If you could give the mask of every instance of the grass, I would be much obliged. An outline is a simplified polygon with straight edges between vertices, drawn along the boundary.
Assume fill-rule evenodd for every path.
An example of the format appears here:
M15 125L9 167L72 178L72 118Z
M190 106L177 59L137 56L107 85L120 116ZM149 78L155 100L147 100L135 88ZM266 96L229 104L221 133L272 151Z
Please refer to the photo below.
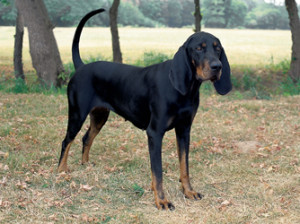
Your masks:
M204 31L209 32L219 37L226 51L230 63L236 65L247 65L256 66L270 64L271 62L276 64L280 62L284 59L289 59L291 52L291 35L290 31L276 30L239 30L217 29L209 29L205 28ZM184 42L193 32L191 28L134 28L124 27L119 29L121 48L125 63L133 63L140 59L144 52L158 51L168 55L173 55ZM84 59L91 56L95 57L100 54L106 58L112 58L111 41L111 36L109 28L84 28L80 44L81 54ZM0 27L0 66L12 66L12 58L14 42L13 36L15 32L14 27ZM71 61L71 44L75 28L54 28L55 35L63 62L67 63ZM29 53L28 35L25 32L24 39L24 65L27 70L31 69L31 61Z
M109 120L95 141L90 154L91 162L87 165L81 166L81 139L88 126L87 121L71 147L69 159L70 173L60 174L56 172L61 145L66 130L67 118L67 101L64 88L46 90L38 85L30 63L27 35L24 44L24 63L26 74L26 83L12 78L12 56L14 27L0 27L0 123L0 223L187 223L297 223L300 218L299 212L300 206L300 144L300 108L299 85L292 85L286 74L291 45L290 31L233 30L205 29L221 39L232 67L235 91L224 97L216 96L211 83L201 87L201 103L192 128L190 154L190 171L194 188L206 196L200 201L192 201L185 198L178 181L179 175L179 166L176 151L176 141L173 131L168 132L164 139L163 150L164 189L167 196L176 206L175 212L159 211L155 208L152 192L150 186L151 179L146 134L114 114L110 116ZM125 62L142 66L171 57L178 48L192 32L191 29L177 29L163 28L159 29L133 28L120 28L121 45ZM89 62L98 59L99 55L106 60L111 59L110 34L108 28L86 28L83 33L81 44L81 53ZM67 71L66 78L72 71L70 48L74 28L56 28L55 33L63 61Z
M235 89L241 92L240 97L245 97L244 91L249 98L268 99L275 95L281 94L288 95L295 95L300 93L300 83L294 85L288 77L287 72L289 68L289 60L291 49L290 31L274 30L238 30L216 29L204 29L204 31L211 32L220 38L225 48L232 70L233 76L232 78ZM186 28L182 29L166 28L136 28L122 27L120 31L121 46L123 54L124 62L141 66L144 66L155 63L160 62L172 57L177 50L192 32L192 29ZM54 91L65 93L65 88L57 91L53 88L49 91L38 85L37 84L36 76L33 70L29 53L28 38L25 32L23 58L26 75L26 84L14 79L12 60L14 27L0 27L0 31L2 34L0 38L0 90L7 92L20 93L39 93L44 92L48 94ZM111 43L110 32L108 28L85 28L82 34L82 38L80 43L81 55L87 62L99 60L111 60ZM66 73L61 76L67 80L74 70L71 60L71 44L75 28L56 28L54 31L65 67ZM211 92L211 87L205 87L206 91Z
M0 139L1 143L0 154L0 223L44 223L48 222L67 223L81 222L102 223L295 223L300 219L299 211L300 189L299 185L300 165L299 125L300 97L276 97L267 101L263 100L239 100L232 94L226 97L202 95L201 104L192 129L191 144L190 169L193 187L204 194L205 198L200 201L192 201L184 198L178 180L179 170L174 131L167 133L164 139L163 154L164 185L167 196L176 206L175 212L157 211L154 205L153 194L150 189L150 168L147 145L146 134L116 115L111 115L108 122L93 144L90 164L84 166L80 165L81 151L81 139L88 126L87 122L72 146L69 159L70 173L58 174L56 170L62 139L66 131L67 113L67 104L66 97L62 95L24 94L12 94L2 93L0 99Z

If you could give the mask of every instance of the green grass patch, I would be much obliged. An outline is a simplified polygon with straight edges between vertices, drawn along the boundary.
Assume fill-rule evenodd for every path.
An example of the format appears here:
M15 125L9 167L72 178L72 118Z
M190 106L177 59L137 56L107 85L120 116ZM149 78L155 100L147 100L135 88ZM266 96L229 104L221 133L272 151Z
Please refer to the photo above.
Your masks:
M285 60L276 64L272 62L268 65L256 67L232 65L232 76L231 78L233 86L233 92L231 96L237 99L246 99L250 98L263 99L271 99L273 96L278 95L291 96L300 94L300 80L295 84L288 75L289 65L289 61ZM53 94L66 94L66 84L60 88L51 87L49 88L39 84L37 79L33 73L26 76L26 81L19 79L15 80L13 75L6 75L2 74L0 78L0 92L13 93L19 94L22 93L42 93L46 95ZM165 61L171 59L171 56L163 53L155 52L149 51L151 52L145 52L143 57L132 64L139 66L147 66ZM75 70L72 63L68 63L64 65L66 71L60 75L66 83L67 83L74 74ZM208 95L215 94L214 88L212 84L208 82L204 82L201 87L201 93ZM92 57L85 59L84 62L88 63L100 60L111 60L100 55L101 56Z

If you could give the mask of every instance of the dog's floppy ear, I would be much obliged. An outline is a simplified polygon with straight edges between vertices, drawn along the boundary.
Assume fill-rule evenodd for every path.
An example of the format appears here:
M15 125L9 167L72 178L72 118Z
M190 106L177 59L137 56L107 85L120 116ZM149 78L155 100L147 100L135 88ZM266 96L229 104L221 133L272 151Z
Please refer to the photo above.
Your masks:
M172 61L171 69L170 72L169 77L174 88L179 91L182 95L185 95L188 91L190 87L192 78L192 72L189 61L188 60L187 51L185 45L183 45L183 46L179 48Z
M227 59L224 49L223 48L220 58L220 60L222 64L222 72L220 80L214 82L214 86L216 90L220 95L224 95L231 91L232 87L231 81L230 78L231 71L230 70L230 66Z

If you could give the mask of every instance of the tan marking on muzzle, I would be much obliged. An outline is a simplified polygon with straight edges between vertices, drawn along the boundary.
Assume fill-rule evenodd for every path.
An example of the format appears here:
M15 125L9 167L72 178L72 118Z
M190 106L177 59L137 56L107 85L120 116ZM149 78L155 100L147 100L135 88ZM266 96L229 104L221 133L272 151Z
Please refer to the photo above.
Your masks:
M220 70L217 76L218 80L220 80L222 75L222 70Z
M199 78L203 80L208 80L210 77L210 68L209 63L206 59L204 62L204 66L202 65L200 65L196 67L197 78ZM194 64L195 66L195 63Z

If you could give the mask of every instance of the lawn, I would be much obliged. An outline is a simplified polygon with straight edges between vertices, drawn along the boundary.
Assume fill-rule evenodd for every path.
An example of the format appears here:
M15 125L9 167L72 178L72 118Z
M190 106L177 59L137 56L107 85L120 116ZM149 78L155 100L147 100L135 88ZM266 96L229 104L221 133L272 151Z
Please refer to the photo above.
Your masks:
M300 97L277 97L270 100L237 100L234 93L227 96L205 95L201 96L201 104L192 129L191 144L190 169L193 187L205 195L204 200L192 201L185 198L180 188L178 158L176 152L175 136L172 130L164 137L163 156L164 184L167 197L177 206L175 211L158 211L155 207L153 193L150 189L150 169L146 136L145 132L139 130L118 116L112 114L103 130L96 139L92 148L90 164L82 166L80 162L81 158L81 139L88 126L87 122L71 147L69 162L70 173L57 174L56 170L62 141L66 130L67 114L67 97L60 95L26 94L1 94L0 99L0 223L188 223L297 223L300 219L300 113Z
M230 63L236 65L251 65L256 66L269 64L273 62L277 63L285 59L290 59L291 49L291 35L290 31L274 30L248 30L208 29L203 30L209 32L217 36L221 41L226 51ZM186 28L177 29L173 28L133 28L125 27L119 29L121 48L125 63L133 63L142 57L144 52L152 51L164 53L172 56L177 50L192 33L192 28ZM84 28L80 44L81 54L83 58L94 57L101 55L106 58L112 58L110 28ZM13 27L0 27L0 66L12 66L12 60L14 41L13 35L15 31ZM71 44L75 28L55 28L54 31L63 62L66 63L71 61ZM31 63L30 59L27 33L24 34L24 67L31 70Z

